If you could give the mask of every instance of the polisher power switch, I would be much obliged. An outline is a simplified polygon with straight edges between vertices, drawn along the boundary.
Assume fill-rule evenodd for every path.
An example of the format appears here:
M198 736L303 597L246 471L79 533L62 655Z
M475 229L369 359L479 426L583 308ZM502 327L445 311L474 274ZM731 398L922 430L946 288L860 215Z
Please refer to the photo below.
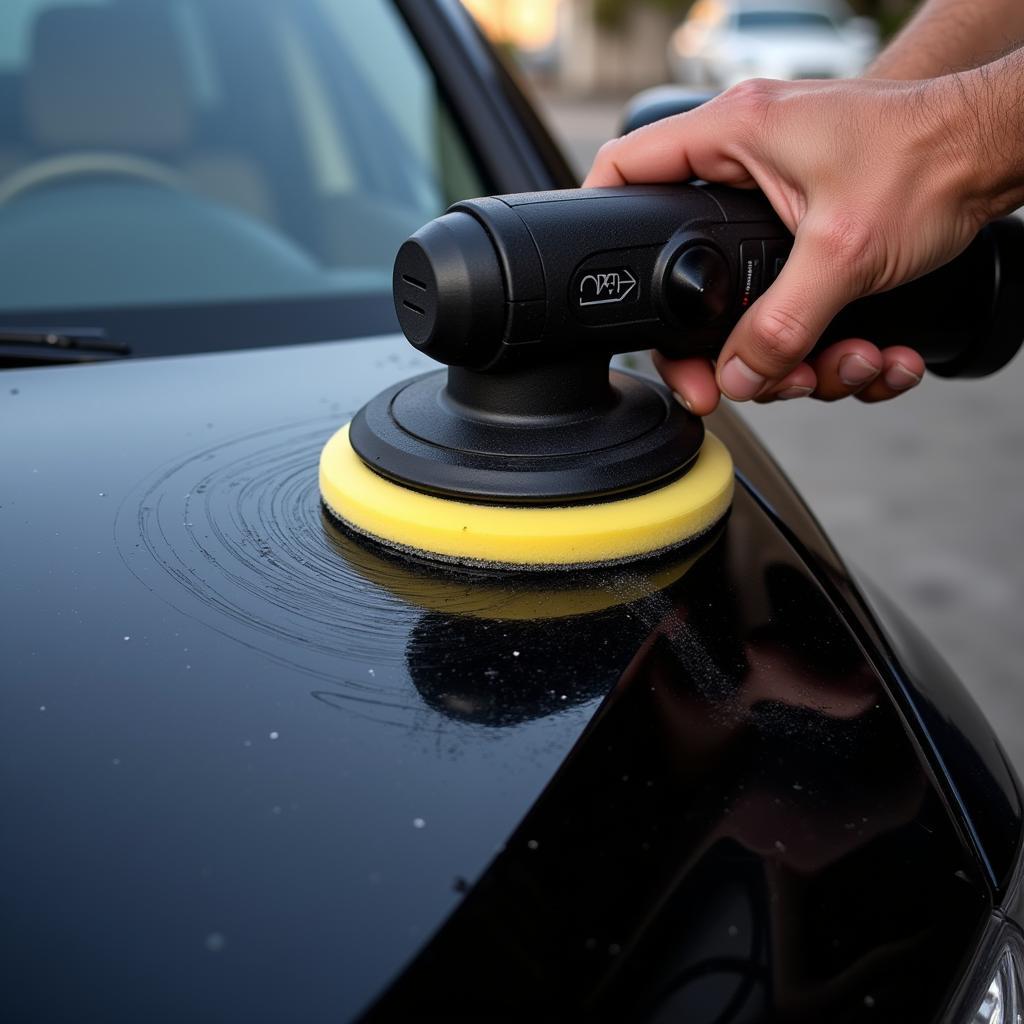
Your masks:
M499 371L653 348L670 357L716 356L736 323L780 274L792 246L792 237L761 193L703 184L685 184L533 193L468 200L421 228L399 250L394 273L396 311L406 336L416 347L450 366ZM999 370L1018 350L1024 336L1024 223L1006 218L987 227L952 263L910 284L850 305L830 327L819 346L850 336L865 337L880 345L906 344L919 350L932 370L944 376L980 376Z

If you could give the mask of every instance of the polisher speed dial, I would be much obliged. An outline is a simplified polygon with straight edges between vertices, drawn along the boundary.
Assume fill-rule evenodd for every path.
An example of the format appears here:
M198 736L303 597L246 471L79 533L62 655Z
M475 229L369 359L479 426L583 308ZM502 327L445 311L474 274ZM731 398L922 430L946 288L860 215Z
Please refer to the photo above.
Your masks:
M717 250L707 245L696 243L685 247L673 258L663 285L664 304L677 321L697 327L702 327L715 322L728 310L732 289L730 269L726 260Z
M415 233L400 249L394 271L395 301L401 326L414 345L445 364L482 370L534 364L598 352L607 355L655 347L670 357L717 354L735 323L780 274L793 239L761 193L697 184L544 192L463 201ZM1024 331L1024 225L1012 218L989 224L958 259L916 282L849 306L833 324L820 344L848 336L863 336L880 345L906 344L919 349L930 369L944 376L981 376L999 369L1018 351Z

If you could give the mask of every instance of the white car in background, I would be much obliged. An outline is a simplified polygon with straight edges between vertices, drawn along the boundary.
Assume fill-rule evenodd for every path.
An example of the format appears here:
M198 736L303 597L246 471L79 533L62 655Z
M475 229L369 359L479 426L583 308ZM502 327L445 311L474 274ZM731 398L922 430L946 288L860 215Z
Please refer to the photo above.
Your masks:
M856 17L843 0L699 0L670 39L668 57L673 77L680 82L723 89L754 76L781 79L853 77L861 72L878 50L878 29L872 20Z

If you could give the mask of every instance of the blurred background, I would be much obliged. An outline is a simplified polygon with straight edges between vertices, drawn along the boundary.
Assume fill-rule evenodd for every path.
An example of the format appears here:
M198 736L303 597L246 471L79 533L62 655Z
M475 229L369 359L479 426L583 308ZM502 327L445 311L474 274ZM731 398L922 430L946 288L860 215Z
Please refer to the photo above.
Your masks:
M989 380L951 382L929 377L917 390L892 402L869 407L850 399L831 407L809 400L737 408L762 435L852 565L883 587L932 639L982 704L1018 767L1024 770L1024 686L1015 668L1024 658L1024 637L1019 610L1024 603L1024 488L1020 455L1024 448L1024 425L1019 394L1024 387L1024 359ZM637 92L670 84L710 93L748 77L842 77L858 74L916 6L908 0L863 0L854 4L824 0L646 0L464 0L485 31L508 54L581 177L602 142L619 133L624 108Z

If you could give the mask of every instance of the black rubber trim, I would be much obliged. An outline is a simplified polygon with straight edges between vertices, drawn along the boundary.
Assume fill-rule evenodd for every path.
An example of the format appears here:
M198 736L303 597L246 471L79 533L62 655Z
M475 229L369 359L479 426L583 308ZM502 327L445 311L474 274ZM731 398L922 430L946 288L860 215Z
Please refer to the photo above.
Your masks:
M519 92L491 44L484 39L471 15L455 0L396 0L396 6L428 60L446 102L471 142L471 147L496 192L515 192L574 186L575 178L558 149L534 115L527 115L528 103Z

